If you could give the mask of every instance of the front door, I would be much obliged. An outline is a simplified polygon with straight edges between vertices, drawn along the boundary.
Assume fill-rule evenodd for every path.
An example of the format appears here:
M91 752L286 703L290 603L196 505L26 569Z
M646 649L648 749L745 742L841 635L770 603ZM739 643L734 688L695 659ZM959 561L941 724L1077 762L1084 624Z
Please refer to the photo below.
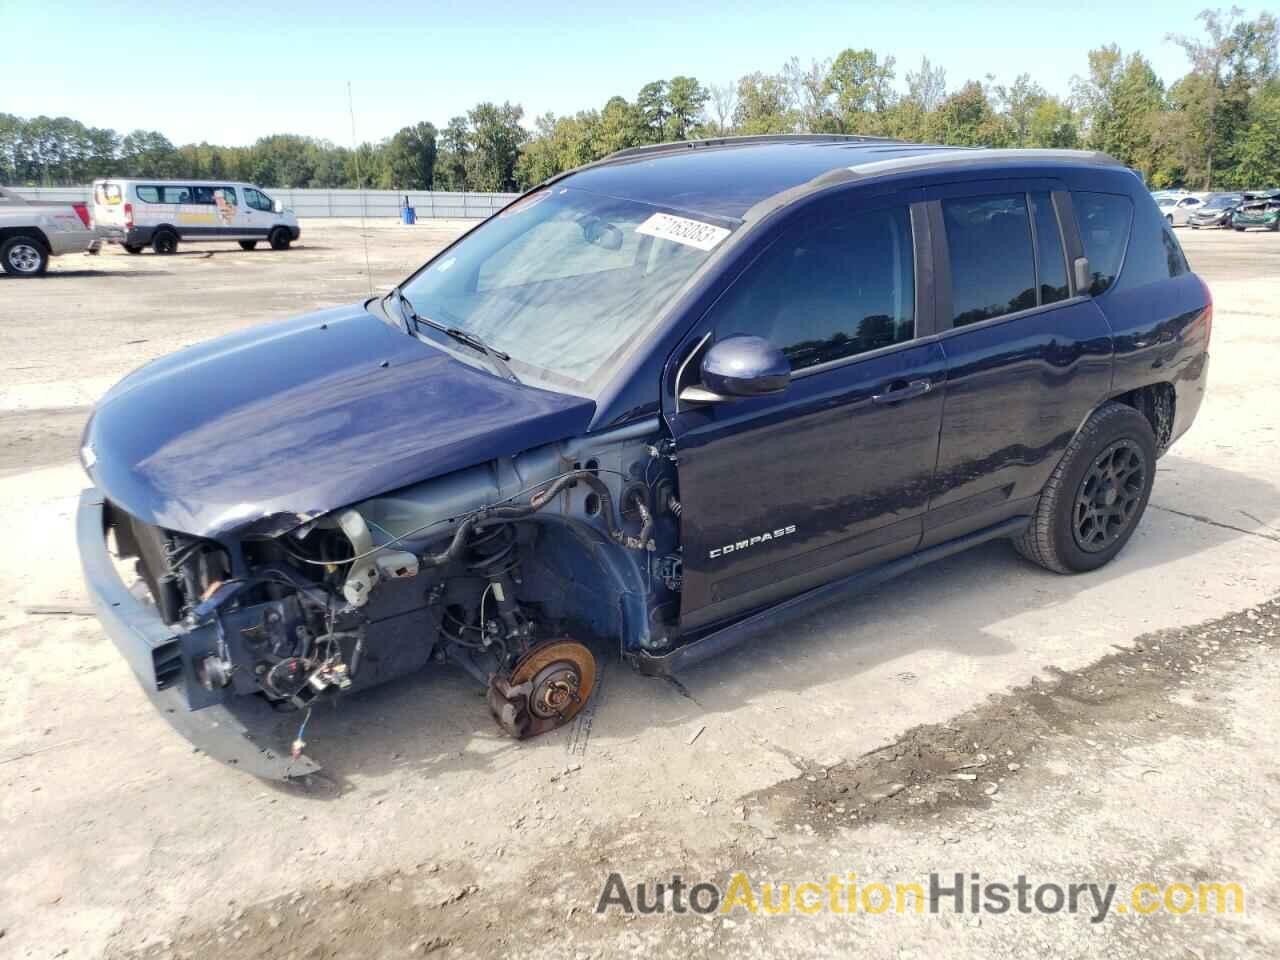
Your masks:
M667 414L676 445L684 550L680 630L687 633L780 600L852 572L911 553L919 542L936 457L945 383L945 356L930 332L932 312L928 291L918 297L917 266L929 245L923 206L887 205L832 202L786 229L718 300L685 343L679 388L697 380L697 359L713 341L737 334L762 335L784 351L792 366L792 381L784 394L694 406L680 401Z

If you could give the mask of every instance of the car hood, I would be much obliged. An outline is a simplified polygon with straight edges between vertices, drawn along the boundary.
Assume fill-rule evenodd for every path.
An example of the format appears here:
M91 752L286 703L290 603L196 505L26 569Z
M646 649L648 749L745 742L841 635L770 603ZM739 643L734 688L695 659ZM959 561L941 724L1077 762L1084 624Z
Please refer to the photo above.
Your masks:
M101 399L86 427L82 459L94 483L109 500L144 521L194 535L217 538L231 532L277 534L333 509L415 482L585 432L595 411L592 400L512 383L404 333L357 304L237 333L163 357L124 378Z

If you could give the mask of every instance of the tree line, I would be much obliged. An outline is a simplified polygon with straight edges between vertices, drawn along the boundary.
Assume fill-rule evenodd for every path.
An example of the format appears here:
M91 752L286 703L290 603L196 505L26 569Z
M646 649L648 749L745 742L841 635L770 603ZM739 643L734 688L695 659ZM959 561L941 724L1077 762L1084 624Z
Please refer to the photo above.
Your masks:
M846 133L958 145L1001 147L1076 147L1100 150L1139 170L1152 187L1238 188L1280 185L1280 28L1270 12L1251 19L1234 7L1199 14L1200 34L1168 36L1186 54L1189 70L1167 88L1142 54L1110 45L1088 51L1086 72L1073 78L1068 98L1051 95L1027 73L1002 86L991 75L950 88L945 72L927 59L903 73L904 89L899 88L897 60L868 49L844 49L832 58L805 62L793 57L775 73L753 72L725 85L705 84L688 75L646 83L631 100L615 95L601 107L565 116L542 114L527 129L521 104L484 102L439 128L423 120L382 141L349 148L292 133L263 137L250 146L175 145L159 132L139 130L123 135L66 118L0 116L0 184L77 185L104 176L246 180L263 186L501 191L525 190L549 177L627 147L684 139L771 133Z

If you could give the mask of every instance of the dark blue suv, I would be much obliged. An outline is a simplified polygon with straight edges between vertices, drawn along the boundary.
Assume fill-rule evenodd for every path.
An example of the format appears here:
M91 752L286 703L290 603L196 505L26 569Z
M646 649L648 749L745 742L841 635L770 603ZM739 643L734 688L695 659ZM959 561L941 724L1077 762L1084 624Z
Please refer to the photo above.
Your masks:
M668 675L837 592L862 587L994 538L1008 538L1024 557L1062 574L1099 568L1123 547L1144 512L1159 455L1192 424L1205 390L1212 303L1138 176L1104 155L1083 152L974 150L822 136L742 138L631 149L549 181L466 234L385 296L205 343L141 368L104 396L87 428L81 457L95 486L83 495L77 524L85 574L104 625L166 717L207 752L266 777L300 776L316 769L300 732L316 703L438 662L455 664L485 687L499 725L522 738L571 720L590 698L596 667L588 642L610 641L643 672ZM127 588L109 557L109 540L120 558L135 558L139 583Z

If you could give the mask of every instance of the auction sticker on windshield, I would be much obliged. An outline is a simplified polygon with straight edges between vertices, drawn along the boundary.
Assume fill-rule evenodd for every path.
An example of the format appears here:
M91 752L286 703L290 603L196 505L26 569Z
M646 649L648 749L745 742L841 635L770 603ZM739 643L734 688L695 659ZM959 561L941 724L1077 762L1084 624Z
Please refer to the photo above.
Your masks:
M711 250L731 232L727 229L699 221L657 212L636 228L637 233L671 241L706 251Z

